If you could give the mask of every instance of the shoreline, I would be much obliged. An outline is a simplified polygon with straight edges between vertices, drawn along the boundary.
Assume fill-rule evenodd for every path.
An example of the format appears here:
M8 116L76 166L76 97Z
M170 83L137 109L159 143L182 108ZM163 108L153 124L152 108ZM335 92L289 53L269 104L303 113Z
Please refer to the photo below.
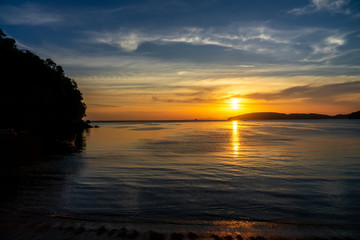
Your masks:
M323 240L327 239L332 240L345 240L357 239L360 235L360 224L346 225L316 225L250 221L246 220L238 221L219 221L202 223L194 221L189 221L189 223L163 222L134 222L123 220L115 221L100 219L94 219L80 218L68 216L50 215L44 215L37 213L21 212L17 212L6 210L2 210L0 220L0 233L3 239L35 239L39 240L52 239L86 239L101 240L105 239L158 240L233 240L237 239L242 240L305 240L310 239L315 240Z

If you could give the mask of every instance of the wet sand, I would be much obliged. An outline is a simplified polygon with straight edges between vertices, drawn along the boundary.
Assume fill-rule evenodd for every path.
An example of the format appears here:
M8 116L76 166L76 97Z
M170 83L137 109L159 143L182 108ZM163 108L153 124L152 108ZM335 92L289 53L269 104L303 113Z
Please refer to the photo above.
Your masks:
M134 223L122 221L108 221L99 219L95 220L57 216L46 216L33 213L2 211L0 219L0 231L1 239L27 239L46 240L50 239L57 240L63 239L86 240L120 239L129 240L238 240L303 240L307 239L316 240L354 240L359 238L360 230L353 230L357 227L352 225L352 230L345 227L333 226L302 225L287 223L276 223L245 221L196 222L180 223L175 222L161 223L138 222Z

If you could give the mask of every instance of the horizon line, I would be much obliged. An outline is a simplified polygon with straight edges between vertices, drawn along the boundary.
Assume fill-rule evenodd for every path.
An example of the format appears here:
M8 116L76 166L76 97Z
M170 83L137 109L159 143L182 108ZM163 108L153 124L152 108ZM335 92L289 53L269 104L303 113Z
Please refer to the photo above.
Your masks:
M177 119L173 120L154 120L148 119L150 120L89 120L92 122L193 122L210 121L230 121L227 119L195 119L191 119L185 120L187 119L181 120Z
M230 117L226 119L195 119L197 118L191 119L178 119L156 120L152 119L140 120L133 120L135 119L129 120L94 120L86 119L89 120L91 122L188 122L207 121L231 121L230 118L238 117L239 116L257 113L276 113L289 115L292 114L312 114L323 115L331 117L334 117L340 115L348 115L346 114L339 114L331 115L319 113L289 113L269 112L249 112L251 113L247 113L234 116Z

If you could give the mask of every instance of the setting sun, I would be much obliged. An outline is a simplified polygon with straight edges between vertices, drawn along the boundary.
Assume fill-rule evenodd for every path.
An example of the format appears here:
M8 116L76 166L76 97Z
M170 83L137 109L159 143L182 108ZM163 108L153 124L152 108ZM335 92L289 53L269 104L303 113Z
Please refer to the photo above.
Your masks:
M239 109L240 105L239 106L240 100L241 99L233 98L230 100L231 108L234 109Z

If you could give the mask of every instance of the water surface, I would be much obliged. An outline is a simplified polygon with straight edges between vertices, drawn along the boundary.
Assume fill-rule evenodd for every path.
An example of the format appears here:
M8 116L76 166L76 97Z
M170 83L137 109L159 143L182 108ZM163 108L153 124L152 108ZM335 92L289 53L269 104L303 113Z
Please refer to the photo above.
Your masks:
M115 221L142 222L174 222L186 224L192 223L248 220L275 223L288 223L297 225L344 226L356 230L360 222L360 122L356 120L284 120L280 121L240 121L146 122L96 122L101 128L95 128L85 133L86 145L83 150L78 152L47 155L46 159L22 165L4 183L11 191L1 203L2 207L21 211L33 211L56 215Z

